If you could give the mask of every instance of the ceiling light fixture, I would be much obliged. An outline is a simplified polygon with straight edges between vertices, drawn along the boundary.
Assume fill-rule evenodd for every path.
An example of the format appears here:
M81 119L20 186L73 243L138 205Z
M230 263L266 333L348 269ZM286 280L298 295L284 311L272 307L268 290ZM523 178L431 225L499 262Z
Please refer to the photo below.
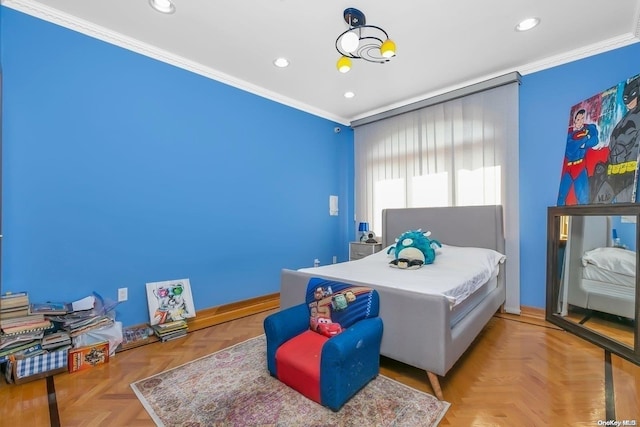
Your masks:
M156 11L167 14L170 14L175 12L175 7L171 0L149 0L149 3Z
M535 27L540 23L540 19L536 17L531 17L533 18L529 18L525 19L518 24L515 28L515 30L520 32L525 31L527 31Z
M389 37L385 30L379 27L371 25L366 25L366 19L364 14L356 8L346 8L343 13L343 17L349 28L338 36L335 43L336 50L340 53L341 56L337 63L337 67L340 72L345 73L351 69L351 59L363 59L368 62L381 63L388 62L392 57L396 55L396 48L395 44Z
M344 93L344 97L348 99L350 99L354 97L355 95L355 93L351 91L348 91Z
M280 68L284 68L288 66L289 65L289 61L285 58L282 57L275 59L273 62L276 67Z

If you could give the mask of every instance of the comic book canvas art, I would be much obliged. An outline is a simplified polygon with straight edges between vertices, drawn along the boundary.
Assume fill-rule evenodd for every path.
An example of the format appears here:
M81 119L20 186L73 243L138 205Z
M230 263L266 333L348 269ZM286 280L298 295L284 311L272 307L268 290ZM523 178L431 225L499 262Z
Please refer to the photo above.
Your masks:
M150 325L155 325L195 317L196 314L191 291L189 279L176 280L146 283L146 286L150 320Z
M601 204L635 202L638 173L638 145L640 141L640 109L638 105L638 99L640 84L640 75L636 75L606 90L575 105L571 108L558 197L558 206L582 204Z

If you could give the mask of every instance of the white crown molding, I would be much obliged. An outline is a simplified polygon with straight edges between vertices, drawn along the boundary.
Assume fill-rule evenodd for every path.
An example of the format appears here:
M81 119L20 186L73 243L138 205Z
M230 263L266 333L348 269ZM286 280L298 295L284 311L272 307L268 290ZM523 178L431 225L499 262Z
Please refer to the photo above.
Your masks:
M435 96L511 72L517 71L524 75L547 69L635 43L640 40L640 9L636 12L637 24L631 33L597 43L568 52L510 69L504 70L434 92L415 97L365 113L349 119L335 115L289 98L195 62L105 28L64 13L31 0L0 0L1 4L24 13L138 53L254 94L308 113L345 125L352 121Z
M198 63L113 31L59 11L30 0L2 0L1 4L7 7L103 41L175 66L242 90L296 109L345 125L349 125L349 120L281 95Z
M598 54L602 53L632 44L639 41L640 37L636 35L640 30L640 23L639 21L636 30L636 34L630 34L613 38L603 41L565 53L545 58L539 61L525 64L511 69L507 69L464 82L458 85L451 86L390 105L385 106L354 117L351 121L354 121L427 99L491 79L512 72L518 72L522 75L525 75L540 71Z
M562 54L549 57L542 60L522 65L519 68L520 73L524 75L550 68L560 65L575 61L629 45L637 42L640 40L635 34L629 33L629 34L609 39Z

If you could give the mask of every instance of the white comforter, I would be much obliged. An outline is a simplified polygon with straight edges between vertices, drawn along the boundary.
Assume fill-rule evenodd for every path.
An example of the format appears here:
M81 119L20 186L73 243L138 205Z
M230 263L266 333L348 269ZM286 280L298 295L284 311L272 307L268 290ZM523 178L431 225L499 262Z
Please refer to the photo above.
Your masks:
M497 275L499 270L499 264L504 262L505 256L497 251L480 248L443 245L443 247L438 249L436 258L433 264L425 265L417 269L404 269L392 268L388 264L394 257L386 254L388 248L359 260L311 268L305 268L298 270L311 274L317 274L337 280L354 281L404 290L445 296L450 302L451 307L460 303L490 279Z

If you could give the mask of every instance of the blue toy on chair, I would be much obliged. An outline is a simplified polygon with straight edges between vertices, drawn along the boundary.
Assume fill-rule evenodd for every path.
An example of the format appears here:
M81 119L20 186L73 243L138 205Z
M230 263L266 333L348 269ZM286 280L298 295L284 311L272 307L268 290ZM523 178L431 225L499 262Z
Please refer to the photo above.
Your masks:
M383 330L382 320L378 317L379 307L378 292L370 288L312 277L307 285L306 302L270 315L263 321L267 344L267 366L270 374L310 399L337 412L353 395L379 374L380 348Z

